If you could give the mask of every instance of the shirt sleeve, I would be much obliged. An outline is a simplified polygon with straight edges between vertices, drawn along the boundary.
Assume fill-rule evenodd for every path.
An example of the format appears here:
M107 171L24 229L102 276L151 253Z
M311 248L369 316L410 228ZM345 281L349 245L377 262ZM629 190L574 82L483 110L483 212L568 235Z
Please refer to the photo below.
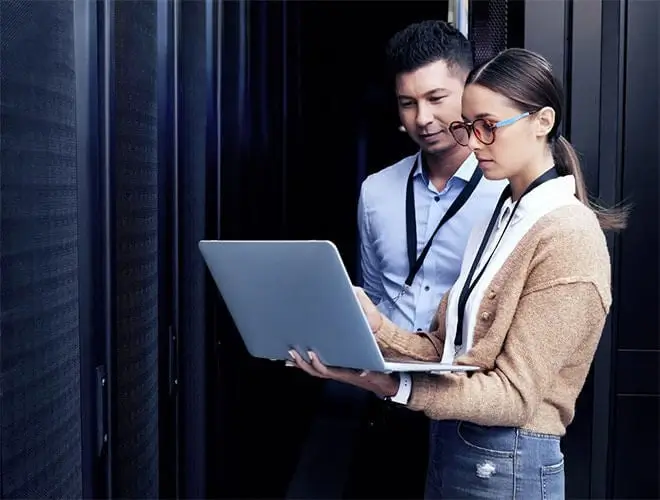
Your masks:
M362 288L374 304L378 304L382 299L383 296L382 283L380 279L381 271L378 259L373 242L367 208L365 183L363 183L361 189L358 204L358 212L357 216L360 245L359 246L361 272L362 276Z

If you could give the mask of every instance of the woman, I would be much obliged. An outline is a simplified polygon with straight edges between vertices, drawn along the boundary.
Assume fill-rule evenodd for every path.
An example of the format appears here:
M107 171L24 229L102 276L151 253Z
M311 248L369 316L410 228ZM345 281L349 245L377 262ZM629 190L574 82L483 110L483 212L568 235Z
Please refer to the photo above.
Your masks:
M356 290L384 356L480 366L481 370L471 373L392 375L325 368L313 354L309 364L292 351L293 363L314 376L337 379L367 389L433 418L431 453L426 492L427 498L564 498L564 464L559 442L573 418L576 399L583 386L611 304L609 257L603 230L624 228L625 213L593 207L589 203L576 152L558 130L563 114L563 93L545 58L524 49L509 49L469 74L462 101L463 122L453 122L449 130L459 144L468 145L475 153L487 179L509 179L491 219L475 228L467 246L460 276L437 309L438 330L422 334L402 331L381 315L361 290Z

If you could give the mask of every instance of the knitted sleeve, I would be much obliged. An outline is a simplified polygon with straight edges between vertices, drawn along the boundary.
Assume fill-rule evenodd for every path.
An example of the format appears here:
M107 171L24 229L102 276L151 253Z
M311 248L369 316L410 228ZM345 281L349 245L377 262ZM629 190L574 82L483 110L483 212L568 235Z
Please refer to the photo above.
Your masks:
M408 332L399 328L392 322L384 316L382 325L375 334L377 342L384 356L392 360L408 360L436 362L440 360L443 352L445 335L445 317L449 292L446 292L436 312L435 329L429 332Z

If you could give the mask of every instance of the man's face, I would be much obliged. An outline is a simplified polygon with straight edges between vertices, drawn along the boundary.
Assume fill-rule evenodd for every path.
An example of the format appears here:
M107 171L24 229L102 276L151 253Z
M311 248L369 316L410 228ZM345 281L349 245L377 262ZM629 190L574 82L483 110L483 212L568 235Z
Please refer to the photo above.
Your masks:
M445 61L436 61L411 72L398 74L396 78L396 90L400 120L410 137L420 146L423 151L430 153L439 153L458 146L447 129L450 123L457 120L461 120L461 100L464 87L465 77L464 72L457 68L449 69Z

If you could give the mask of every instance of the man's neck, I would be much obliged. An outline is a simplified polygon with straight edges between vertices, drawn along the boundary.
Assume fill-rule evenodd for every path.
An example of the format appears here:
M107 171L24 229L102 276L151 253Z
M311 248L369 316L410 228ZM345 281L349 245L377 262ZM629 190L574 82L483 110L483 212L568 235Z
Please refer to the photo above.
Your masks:
M448 181L456 172L472 152L467 148L458 146L436 154L423 153L428 176L430 181L435 185L438 190L442 190Z

